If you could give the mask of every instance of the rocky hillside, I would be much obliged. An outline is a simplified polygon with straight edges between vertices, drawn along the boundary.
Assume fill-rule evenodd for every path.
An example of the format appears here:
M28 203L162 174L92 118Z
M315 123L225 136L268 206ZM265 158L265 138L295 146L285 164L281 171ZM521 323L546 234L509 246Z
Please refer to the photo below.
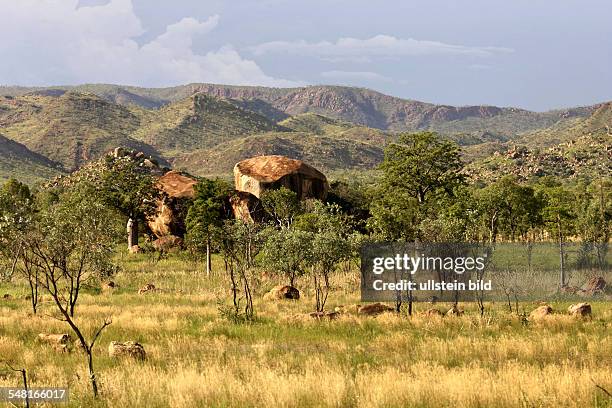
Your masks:
M523 179L539 176L559 176L565 178L574 178L579 176L608 177L612 174L612 102L600 105L589 117L576 119L569 123L530 133L526 133L509 142L501 144L487 144L476 147L484 151L490 148L487 155L471 163L468 169L473 178L486 180L495 179L504 174L513 174Z
M143 112L140 126L129 134L134 138L150 145L169 158L175 155L201 148L209 148L225 142L252 134L270 131L281 131L282 127L263 116L251 111L239 107L227 100L212 97L202 94L197 94L163 107L158 110Z

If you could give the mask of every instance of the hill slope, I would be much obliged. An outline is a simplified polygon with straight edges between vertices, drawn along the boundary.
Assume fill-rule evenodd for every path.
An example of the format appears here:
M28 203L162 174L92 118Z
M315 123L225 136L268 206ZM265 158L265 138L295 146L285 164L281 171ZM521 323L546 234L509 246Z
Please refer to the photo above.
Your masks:
M383 151L381 147L371 144L354 140L340 139L301 132L271 132L266 134L251 136L226 142L209 149L198 150L179 156L171 162L174 167L199 175L210 175L231 174L234 164L244 159L259 155L282 155L302 160L323 171L353 169L363 170L375 168L383 159Z
M31 184L37 183L58 175L62 173L61 166L51 161L45 157L31 151L23 145L6 138L0 134L0 182L3 182L10 178L15 178L23 182Z
M171 156L196 149L212 147L220 143L251 134L269 131L279 131L284 130L272 121L254 112L238 107L230 101L211 97L206 95L198 94L168 105L156 111L148 111L144 114L141 125L131 133L133 137L154 147L167 156Z
M514 174L524 179L532 177L549 175L570 178L583 176L592 177L610 177L612 173L612 102L600 105L589 117L577 119L567 124L524 134L512 141L501 145L489 156L474 161L468 168L469 173L476 179L490 180L506 174Z
M24 145L33 151L61 164L68 170L76 169L89 160L94 159L111 149L118 146L139 150L151 155L160 156L150 146L129 137L140 125L141 119L138 113L125 107L111 103L92 94L79 94L72 92L67 92L58 96L38 93L16 98L0 98L0 131L7 137Z

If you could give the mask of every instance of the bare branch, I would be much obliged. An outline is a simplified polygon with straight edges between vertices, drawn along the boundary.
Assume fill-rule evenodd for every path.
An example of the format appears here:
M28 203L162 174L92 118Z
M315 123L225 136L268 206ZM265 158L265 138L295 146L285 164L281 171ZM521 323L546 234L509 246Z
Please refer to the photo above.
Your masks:
M112 323L112 319L109 317L107 317L102 325L95 334L90 344L89 349L92 350L98 338L101 334L104 329Z

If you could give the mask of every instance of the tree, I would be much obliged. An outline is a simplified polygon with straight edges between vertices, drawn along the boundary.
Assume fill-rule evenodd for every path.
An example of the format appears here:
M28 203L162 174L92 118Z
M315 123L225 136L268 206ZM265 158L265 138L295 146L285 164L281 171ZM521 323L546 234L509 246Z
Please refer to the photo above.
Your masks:
M409 241L422 238L418 226L426 213L427 208L432 205L433 199L453 195L456 188L465 184L465 178L460 172L463 166L459 154L459 147L452 142L440 138L433 132L416 133L400 135L398 141L387 146L383 162L380 167L383 172L381 185L373 201L371 212L373 216L370 227L387 237Z
M224 200L229 195L229 188L226 183L220 180L201 179L195 187L195 197L193 202L188 211L186 219L187 233L187 244L197 252L206 252L206 271L207 277L211 272L211 245L215 234L222 225Z
M223 223L220 233L220 243L221 253L223 257L226 271L230 279L232 291L233 308L231 312L231 318L235 321L245 320L249 321L253 319L255 314L254 309L252 293L252 278L251 274L254 266L254 260L261 247L262 241L262 237L259 225L245 222L241 220L228 220ZM240 305L241 300L245 300L244 312L241 314ZM242 299L237 296L239 292L243 293Z
M550 184L542 187L541 192L545 201L545 205L543 209L544 220L551 236L556 236L559 245L560 265L560 287L564 287L566 283L565 268L565 253L564 244L565 238L572 230L574 225L575 214L573 210L574 197L571 191L557 184Z
M419 205L424 205L429 197L441 193L452 195L454 188L464 184L465 177L459 173L463 166L460 157L458 146L453 142L441 139L435 132L422 132L421 133L405 134L400 135L397 143L390 144L385 150L385 157L380 167L383 172L383 183L388 188L404 191L418 200Z
M38 271L38 283L50 296L59 314L58 319L67 323L78 339L82 348L86 352L90 380L94 396L98 397L98 388L93 359L93 348L102 331L112 322L107 318L88 340L75 317L76 308L81 290L85 284L115 272L116 268L112 261L115 238L112 220L115 215L96 198L91 187L83 188L78 187L63 194L57 203L41 211L34 227L28 235L26 253L31 257L30 261Z
M139 166L133 161L126 158L115 158L107 156L100 180L98 190L99 195L104 202L121 213L128 218L126 230L127 232L128 250L138 244L139 224L155 212L158 201L161 197L161 193L157 187L155 178L145 169Z
M586 250L592 251L594 249L596 253L596 263L599 268L603 269L606 265L606 257L608 250L609 242L612 230L612 183L608 180L600 179L589 184L580 184L577 188L576 200L575 205L577 209L576 230L582 241L583 252L580 254L587 257ZM578 259L585 266L591 266L591 262L586 259Z
M280 189L274 190L266 190L261 196L262 205L264 209L273 219L276 224L279 228L289 228L297 215L301 214L301 208L299 200L296 193L285 187L281 187Z
M8 261L9 265L4 275L5 279L10 280L16 272L27 280L30 290L32 311L36 315L38 302L38 270L31 262L31 258L27 252L28 237L35 221L35 200L27 185L21 183L11 178L0 191L0 254L4 260Z
M542 224L542 212L543 202L532 187L519 184L514 176L507 176L477 191L478 210L482 218L482 223L488 231L490 242L495 243L500 232L504 234L514 241L518 236L526 240L528 232Z
M323 312L331 288L330 283L330 275L335 271L341 262L349 260L354 253L354 248L351 241L353 224L352 218L342 213L339 205L325 205L319 201L315 201L312 210L298 219L295 224L296 228L311 233L310 251L307 263L311 268L315 292L316 306L316 312Z
M263 265L270 270L279 272L287 278L289 286L295 286L296 278L305 274L307 265L312 246L313 233L293 228L287 228L279 229L269 228L265 230L265 242L262 248L260 259Z

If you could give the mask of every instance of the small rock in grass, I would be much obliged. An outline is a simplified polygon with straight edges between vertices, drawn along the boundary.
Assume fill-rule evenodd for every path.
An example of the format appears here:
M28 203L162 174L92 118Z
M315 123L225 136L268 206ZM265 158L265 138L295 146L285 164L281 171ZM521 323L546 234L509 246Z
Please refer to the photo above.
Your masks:
M109 356L117 358L124 357L128 357L133 358L137 360L145 360L146 356L146 353L143 346L136 342L131 341L123 342L111 341L108 348Z
M464 315L464 311L459 309L457 306L454 306L446 312L446 316L462 316Z
M396 311L395 309L384 304L380 303L372 303L374 304L369 304L359 307L357 313L360 315L375 316L383 313Z
M580 304L576 304L569 306L568 311L569 314L573 316L580 317L592 317L592 312L591 305L588 303L578 303Z
M158 291L154 284L150 283L148 283L138 290L138 294L144 294Z
M292 286L284 285L280 285L273 288L267 293L264 296L264 300L281 300L285 299L294 300L298 300L300 297L300 293L298 289Z
M424 315L429 316L438 316L443 317L444 315L444 313L438 309L434 308L433 308L426 310L424 313Z
M337 319L340 315L340 314L341 313L333 311L335 312L315 312L309 313L309 316L315 319L324 320L333 320Z
M41 343L47 344L57 351L64 352L68 352L70 347L72 343L72 340L69 334L52 334L40 333L36 339Z
M549 305L543 305L538 307L531 312L529 316L533 319L536 320L544 318L550 315L552 315L553 311L552 307Z

